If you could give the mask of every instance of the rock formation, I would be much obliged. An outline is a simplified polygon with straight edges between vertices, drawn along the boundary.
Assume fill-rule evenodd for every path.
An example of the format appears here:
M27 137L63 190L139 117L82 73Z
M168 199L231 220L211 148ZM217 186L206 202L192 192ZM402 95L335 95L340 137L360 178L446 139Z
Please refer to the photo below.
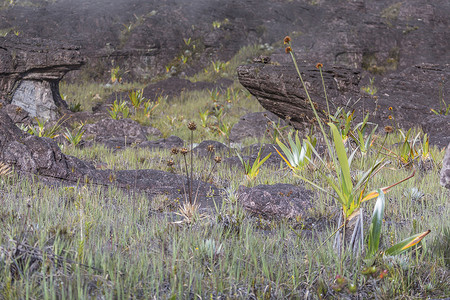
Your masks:
M67 108L67 104L61 98L59 91L59 82L64 75L68 72L79 68L83 64L83 60L79 52L79 48L62 43L39 39L26 39L9 34L0 38L0 98L8 102L21 107L27 111L31 117L37 117L47 119L58 119L58 109Z
M54 184L64 184L75 185L79 183L85 183L105 186L113 185L126 189L133 189L148 194L151 199L157 195L165 195L171 199L185 200L185 196L186 176L179 175L157 170L122 170L118 171L108 170L98 170L92 165L77 158L63 154L54 140L47 138L42 138L30 135L20 130L7 115L4 110L0 109L0 161L11 166L22 176L38 176L42 181ZM194 179L193 188L194 192L198 190L198 201L205 207L213 207L212 197L217 201L221 199L219 195L220 190L209 184Z
M450 73L450 40L445 37L450 34L448 17L450 6L447 0L424 4L422 1L414 0L394 4L383 1L354 1L344 7L337 3L318 5L320 20L308 23L299 35L292 36L292 45L304 80L312 98L319 111L327 111L320 73L315 67L318 62L323 63L323 76L332 114L339 107L345 107L347 111L356 110L355 116L361 119L366 112L371 112L370 120L382 126L392 125L407 129L413 126L427 127L430 131L432 143L445 146L450 142L449 115L438 119L429 109L440 110L450 91L450 84L448 80ZM299 128L307 121L313 118L312 110L292 62L291 57L280 50L272 56L270 62L242 66L237 69L239 79L242 85L258 98L263 107L283 118L290 117L294 126Z
M450 189L450 143L447 148L445 156L443 161L443 165L441 171L441 177L440 181L442 186L447 187L445 188Z
M298 218L306 217L312 206L310 199L311 193L302 187L288 184L276 184L274 185L260 185L253 188L242 186L239 187L238 192L238 199L244 208L255 214L271 218Z

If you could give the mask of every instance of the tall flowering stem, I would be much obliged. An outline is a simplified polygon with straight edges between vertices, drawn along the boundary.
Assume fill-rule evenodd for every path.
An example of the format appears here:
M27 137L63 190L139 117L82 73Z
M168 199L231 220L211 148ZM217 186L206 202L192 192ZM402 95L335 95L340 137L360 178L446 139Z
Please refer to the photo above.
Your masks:
M330 115L329 103L328 102L327 94L325 85L322 71L323 65L322 63L317 63L316 66L317 70L318 68L321 76L322 84L324 91L325 98L327 107L328 118L329 122L331 122Z
M321 120L314 105L313 101L312 101L299 69L295 56L291 46L291 39L287 37L283 40L288 46L286 49L286 53L290 54L296 70L298 74L305 92L310 104L318 123L321 130L324 136L325 141L331 157L333 160L335 166L338 166L337 161L335 156L330 154L334 152L332 152L332 148L328 139Z

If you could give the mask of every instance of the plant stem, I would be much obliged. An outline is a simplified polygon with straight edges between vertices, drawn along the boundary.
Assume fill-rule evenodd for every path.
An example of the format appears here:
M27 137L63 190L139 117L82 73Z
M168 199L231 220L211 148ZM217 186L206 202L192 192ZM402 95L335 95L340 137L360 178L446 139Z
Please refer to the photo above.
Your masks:
M327 107L328 118L329 122L331 122L330 115L329 104L327 96L326 88L325 85L322 71L322 67L319 67L320 75L321 75L322 83L324 91L325 98Z

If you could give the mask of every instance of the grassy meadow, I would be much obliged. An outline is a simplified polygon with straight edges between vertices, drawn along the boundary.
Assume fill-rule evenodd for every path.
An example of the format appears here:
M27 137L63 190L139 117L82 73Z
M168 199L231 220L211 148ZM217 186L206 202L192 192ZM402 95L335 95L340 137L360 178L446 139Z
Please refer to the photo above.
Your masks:
M423 240L397 256L379 255L369 259L364 255L353 255L349 250L338 256L333 246L333 238L329 238L338 228L338 219L342 209L323 173L338 178L339 166L327 155L312 158L313 163L294 172L283 163L276 167L262 164L259 173L250 181L242 166L217 165L209 181L224 190L224 201L213 209L200 209L189 222L180 222L180 204L161 195L150 200L137 192L80 184L74 187L49 187L36 179L20 178L13 171L0 173L0 299L348 299L414 299L450 297L450 239L449 204L450 192L439 185L439 172L444 153L443 149L430 146L428 157L432 160L430 169L420 169L419 164L424 147L420 130L414 128L413 138L419 133L420 139L414 146L419 151L406 163L400 159L404 138L398 130L387 133L379 128L366 152L356 151L350 170L354 179L367 170L381 157L387 164L372 176L366 187L368 191L389 186L406 178L417 168L414 177L394 187L387 194L379 250L383 251L412 234L432 230ZM215 140L228 144L229 130L245 113L263 111L258 102L236 82L226 90L209 90L185 92L174 98L161 98L151 114L139 113L129 102L130 116L142 124L158 128L164 136L176 135L188 142L191 134L186 125L193 120L197 125L192 143L199 143L204 140ZM241 207L237 198L237 190L240 185L253 186L277 183L302 185L313 191L312 208L306 218L288 219L267 219L250 214ZM97 143L88 149L66 144L63 152L111 169L155 169L184 174L181 158L170 168L166 162L174 157L169 150L149 150L130 147L116 152ZM81 109L89 111L96 101L102 101L113 92L145 88L142 83L126 83L110 87L93 83L73 84L63 83L60 90L70 104L81 104ZM193 156L194 178L206 179L206 174L213 164L211 160ZM249 58L237 56L216 75L234 79L230 74L235 66ZM250 139L231 146L238 148L257 143L276 143L275 137L267 135L260 140ZM375 202L375 198L362 204L368 221L371 217ZM191 80L205 80L210 69L195 75ZM280 136L287 137L289 129L280 129ZM306 183L300 177L313 182L323 190ZM366 223L364 245L368 243ZM14 256L13 250L22 253L20 257ZM260 52L245 50L253 56Z

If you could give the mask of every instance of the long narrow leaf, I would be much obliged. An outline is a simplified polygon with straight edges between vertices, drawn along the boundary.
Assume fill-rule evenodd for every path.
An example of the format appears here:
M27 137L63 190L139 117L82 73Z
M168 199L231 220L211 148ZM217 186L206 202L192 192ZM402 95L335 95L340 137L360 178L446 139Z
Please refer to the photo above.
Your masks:
M368 252L368 257L372 257L376 255L378 251L380 239L381 235L382 223L384 217L385 201L385 196L381 189L378 189L378 195L375 206L373 212L372 218L372 222L369 229Z
M275 149L280 156L286 163L290 169L294 169L288 160L279 152L277 148L275 148Z
M260 156L259 155L257 161L256 159L251 169L253 171L259 170L259 169L264 162L270 157L272 153L269 153L267 156L260 161L259 160Z
M336 153L338 157L341 173L343 178L341 179L343 183L344 193L351 194L353 190L353 185L351 180L350 169L346 151L343 143L342 138L337 128L334 124L330 123L328 125L330 126L333 134L333 137L336 150Z
M431 230L427 230L427 231L420 233L405 239L397 244L388 249L384 252L385 255L389 255L392 256L400 254L413 246L417 244L427 235L431 232Z

